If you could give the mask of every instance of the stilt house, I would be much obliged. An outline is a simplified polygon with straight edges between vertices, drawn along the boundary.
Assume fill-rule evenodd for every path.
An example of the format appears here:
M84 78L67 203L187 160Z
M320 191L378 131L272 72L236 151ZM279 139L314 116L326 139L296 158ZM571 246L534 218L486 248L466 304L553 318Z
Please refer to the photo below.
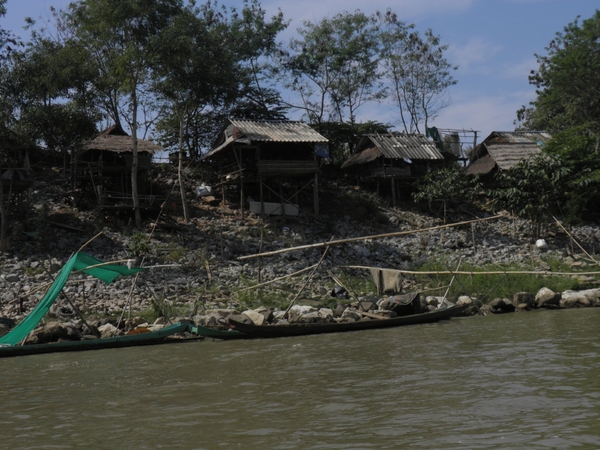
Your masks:
M133 158L133 139L120 126L116 125L105 130L92 140L85 142L80 151L76 154L74 163L78 185L83 191L92 191L99 206L105 209L129 209L133 204L131 186L131 173ZM138 139L138 190L141 208L150 208L154 206L156 199L149 173L152 156L163 149L147 140Z
M545 132L533 131L522 131L504 132L494 131L476 147L470 156L468 165L466 171L466 175L478 175L482 176L484 181L492 178L494 173L504 170L508 170L517 165L520 161L533 158L541 153L542 149L551 138L551 135Z
M389 183L391 190L394 206L401 189L411 185L433 168L443 166L445 159L434 143L421 134L389 133L387 134L370 134L362 136L358 143L353 155L344 162L341 167L354 175L362 181L375 182L379 191L381 183Z
M312 207L314 214L319 215L318 186L318 175L320 161L328 156L328 140L305 123L290 121L263 121L230 119L211 150L201 160L216 164L224 202L226 189L237 189L240 201L240 208L243 218L244 206L247 202L251 211L260 214L277 214L296 215L305 202L306 197L311 198L309 187L312 187Z

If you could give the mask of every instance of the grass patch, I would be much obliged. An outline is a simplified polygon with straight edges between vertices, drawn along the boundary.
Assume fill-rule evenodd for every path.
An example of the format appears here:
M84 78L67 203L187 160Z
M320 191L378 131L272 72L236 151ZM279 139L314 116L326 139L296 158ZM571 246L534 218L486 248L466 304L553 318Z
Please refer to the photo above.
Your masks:
M516 292L529 292L535 294L543 287L559 292L570 289L578 289L579 282L571 276L563 275L553 275L549 272L541 272L537 274L522 273L512 274L507 273L495 275L477 274L483 272L532 272L531 267L517 265L503 266L496 265L490 266L476 266L469 264L465 264L460 267L460 272L472 272L472 275L465 274L457 275L448 293L449 298L455 299L462 295L470 295L486 303L496 298L507 298L511 299ZM414 276L414 280L423 289L447 286L453 278L451 274L418 274ZM427 262L416 270L423 272L442 272L450 270L448 265L441 262ZM561 272L572 272L571 268L555 260L549 260L545 263L550 266L551 271ZM441 289L439 294L435 292L429 295L441 295L445 294L445 289Z

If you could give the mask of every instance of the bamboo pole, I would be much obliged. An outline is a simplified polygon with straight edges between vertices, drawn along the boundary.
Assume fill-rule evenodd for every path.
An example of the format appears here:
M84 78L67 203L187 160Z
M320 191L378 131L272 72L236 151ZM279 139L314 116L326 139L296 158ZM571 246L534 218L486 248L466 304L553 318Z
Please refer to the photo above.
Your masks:
M282 316L284 319L287 318L289 311L295 303L298 298L310 281L322 263L329 250L329 247L327 247L324 252L320 259L307 279L304 284L298 292Z
M245 260L259 257L270 256L292 251L324 247L372 239L391 237L395 237L399 236L425 232L475 223L497 219L504 216L500 215L496 215L491 217L461 222L416 230L389 233L345 239L318 243L282 249L274 251L238 257L238 260Z
M480 272L470 271L454 271L450 270L442 271L414 271L395 269L386 269L389 270L393 270L402 274L421 275L467 275L471 276L478 275L516 275L520 274L541 275L571 276L576 275L600 275L600 272L562 272L540 271L484 271ZM354 269L382 269L378 267L351 265L343 267Z
M600 263L593 258L579 243L565 227L552 215L551 214L552 217L556 222L559 227L571 238L572 242L575 242L579 248L583 251L585 255L587 255L589 259L595 263L595 264L600 266Z
M316 267L317 265L315 264L313 265L305 268L293 273L268 281L242 289L238 292L242 292L248 290L254 289L260 287L291 277L295 276L310 270Z

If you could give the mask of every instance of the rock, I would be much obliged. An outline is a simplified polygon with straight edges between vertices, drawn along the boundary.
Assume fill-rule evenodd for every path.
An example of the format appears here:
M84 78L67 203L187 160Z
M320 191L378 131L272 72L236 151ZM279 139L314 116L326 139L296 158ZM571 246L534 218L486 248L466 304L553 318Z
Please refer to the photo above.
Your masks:
M366 312L379 309L379 307L376 302L369 300L363 300L358 302L354 302L350 305L360 311L364 311Z
M120 334L119 329L115 326L110 323L106 323L98 327L98 331L100 332L102 338L106 338L116 336Z
M252 310L247 310L242 313L242 314L247 316L254 324L254 325L261 326L265 321L265 316L259 312Z
M345 304L337 304L335 308L333 313L335 317L341 317L346 309L351 305Z
M493 313L503 313L514 312L516 308L514 304L508 299L500 299L498 298L493 300L489 303L489 307Z
M531 307L535 306L536 302L536 295L535 297L532 293L526 292L518 292L513 295L513 304L515 305L522 304L526 304L530 307Z
M42 327L37 329L33 334L32 342L39 343L45 343L56 342L61 339L66 339L69 334L69 329L64 325L58 322L49 322Z
M588 307L597 304L600 300L600 289L596 288L597 289L591 289L580 291L572 291L568 290L563 292L560 297L559 306L567 308L578 307Z
M534 299L535 305L540 308L553 308L558 306L561 299L561 293L557 293L545 287L539 290Z
M241 323L250 324L250 325L254 324L253 322L247 315L234 313L235 314L230 314L227 318L227 320L231 319Z
M354 309L350 307L346 309L340 318L339 322L351 322L358 321L362 319L362 316Z
M458 306L468 305L472 305L473 303L471 297L462 295L464 296L461 296L457 299L456 304Z
M4 336L6 334L10 331L10 327L7 325L3 323L0 323L0 336Z

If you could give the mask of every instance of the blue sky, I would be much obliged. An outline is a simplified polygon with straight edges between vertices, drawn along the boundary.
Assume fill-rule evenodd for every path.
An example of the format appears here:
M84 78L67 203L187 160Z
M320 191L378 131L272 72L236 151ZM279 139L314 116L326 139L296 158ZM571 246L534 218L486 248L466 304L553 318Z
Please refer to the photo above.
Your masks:
M479 131L479 142L491 132L513 130L517 110L535 98L534 88L528 82L529 70L537 68L535 53L542 54L554 35L579 15L582 20L591 17L600 6L599 0L397 0L393 2L342 0L305 0L285 2L268 0L260 2L270 16L280 8L291 23L280 39L287 43L304 20L317 21L324 17L358 9L368 14L390 7L403 21L414 24L422 32L429 28L448 46L447 60L460 68L453 74L459 83L449 89L450 105L441 112L433 124L441 128L471 129ZM71 0L7 0L7 16L0 20L0 26L21 34L25 16L43 20L50 18L49 7L65 8ZM386 123L397 123L397 115L393 109L373 104L359 109L359 120L376 120ZM229 0L219 3L232 6L243 4Z

